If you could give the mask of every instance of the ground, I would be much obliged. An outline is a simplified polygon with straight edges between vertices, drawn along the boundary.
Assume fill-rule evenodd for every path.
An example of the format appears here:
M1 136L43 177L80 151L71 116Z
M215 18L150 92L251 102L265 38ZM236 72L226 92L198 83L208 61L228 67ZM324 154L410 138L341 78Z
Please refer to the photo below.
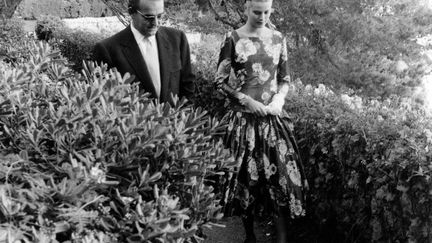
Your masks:
M210 230L206 230L205 232L208 236L204 243L242 243L245 238L245 234L242 225L241 219L238 217L224 218L221 223L225 225L225 228L218 228L216 227ZM271 224L267 221L263 221L255 222L255 230L257 238L257 243L265 243L272 242L272 228Z

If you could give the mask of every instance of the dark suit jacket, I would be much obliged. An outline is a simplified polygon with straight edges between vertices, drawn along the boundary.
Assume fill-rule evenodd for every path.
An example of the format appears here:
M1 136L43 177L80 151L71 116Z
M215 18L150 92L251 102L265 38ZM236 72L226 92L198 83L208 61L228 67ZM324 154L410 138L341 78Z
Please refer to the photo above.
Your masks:
M93 53L94 61L106 63L111 68L116 67L121 74L129 73L136 76L135 81L138 81L140 88L146 92L150 93L153 98L159 98L160 102L171 102L171 93L183 97L190 97L194 91L194 76L191 71L191 67L189 45L185 34L178 30L167 27L160 27L156 34L156 39L158 46L158 50L160 66L161 88L160 97L157 97L154 86L137 43L129 26L115 35L100 42L95 45Z

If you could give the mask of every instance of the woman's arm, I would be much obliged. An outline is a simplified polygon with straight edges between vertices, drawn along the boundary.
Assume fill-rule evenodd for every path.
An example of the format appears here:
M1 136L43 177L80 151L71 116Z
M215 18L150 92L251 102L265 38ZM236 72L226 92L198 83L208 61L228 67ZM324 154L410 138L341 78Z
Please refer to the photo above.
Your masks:
M234 41L230 34L227 34L221 49L219 57L217 73L216 74L215 81L216 89L223 94L229 98L234 100L242 105L247 109L253 113L263 116L267 114L265 106L261 103L257 101L245 94L241 92L234 87L231 87L228 83L231 74L232 66L232 61L234 56L235 46Z
M286 40L287 39L283 38L281 52L277 70L277 74L278 92L273 96L272 100L268 106L267 104L267 110L269 114L275 115L279 115L282 111L285 102L285 98L288 92L289 88L289 83L291 82L291 78L289 73L288 64L288 60L287 56L288 56Z

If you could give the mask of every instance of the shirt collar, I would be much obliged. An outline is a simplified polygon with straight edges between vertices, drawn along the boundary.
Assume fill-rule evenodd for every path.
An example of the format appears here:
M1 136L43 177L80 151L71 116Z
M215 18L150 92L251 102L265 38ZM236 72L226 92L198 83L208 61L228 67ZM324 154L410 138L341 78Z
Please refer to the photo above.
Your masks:
M133 34L136 41L138 42L144 40L146 40L151 41L149 42L153 44L157 42L156 41L155 35L154 35L147 37L146 37L139 32L133 25L132 23L131 25L131 30Z

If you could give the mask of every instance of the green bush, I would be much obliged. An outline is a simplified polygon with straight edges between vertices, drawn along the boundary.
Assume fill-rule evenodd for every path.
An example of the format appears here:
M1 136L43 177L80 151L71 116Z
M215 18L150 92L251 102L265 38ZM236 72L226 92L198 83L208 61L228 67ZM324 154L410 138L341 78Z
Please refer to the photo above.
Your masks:
M65 28L64 22L62 21L60 17L51 15L43 15L37 19L35 30L36 38L37 36L38 40L43 40L48 41L55 37L55 34L61 31Z
M44 16L38 20L35 32L38 39L48 41L59 49L64 57L66 57L71 64L71 66L75 71L80 72L83 67L83 61L87 61L91 59L92 51L93 48L96 43L106 37L104 34L98 34L86 31L71 29L65 26L64 22L59 17L53 16Z
M46 0L42 1L36 0L23 0L16 11L15 15L25 19L36 19L42 16L47 15L54 15L58 17L65 18L90 17L98 17L111 16L112 14L111 10L100 0L65 0L61 1L55 0Z
M220 47L224 36L212 34L213 35L202 35L202 40L197 43L191 44L190 48L191 50L191 56L193 72L196 74L196 91L192 99L193 103L209 111L214 116L220 118L222 117L226 110L224 106L225 99L216 90L212 82L208 82L213 79L216 71Z
M19 19L0 19L0 40L3 46L4 44L8 44L13 43L19 40L24 36L23 21Z
M27 53L27 49L23 47L25 47L25 42L30 40L24 31L23 26L23 21L18 19L0 19L0 61L13 64L23 58Z
M306 47L299 47L291 50L290 54L291 58L290 63L295 76L308 84L315 85L322 83L336 90L354 90L356 94L373 98L376 97L388 98L392 95L397 95L405 97L410 97L417 86L421 85L421 79L425 72L423 71L425 64L418 60L422 59L419 54L414 51L411 52L409 57L405 56L399 58L383 56L378 53L370 52L360 49L356 50L352 50L348 53L341 54L338 57L330 55L317 55L314 49ZM396 70L398 62L403 61L407 66L407 70Z
M198 1L187 0L183 1L173 1L170 3L167 2L167 13L168 13L170 22L176 27L185 31L191 31L198 32L204 34L224 34L231 29L227 26L219 22L215 18L212 14L200 14L199 8L196 3Z
M72 64L72 68L79 73L83 67L83 61L87 61L92 59L92 51L95 44L100 40L105 39L103 35L93 33L79 30L72 30L67 28L63 28L61 32L57 33L57 38L60 40L56 43L63 56L67 58Z
M130 85L130 75L124 76L91 63L84 68L82 76L71 71L46 42L33 43L28 62L21 63L16 68L0 64L0 242L47 242L67 241L78 242L177 242L183 239L199 241L202 227L211 227L221 216L215 194L206 181L208 177L214 176L231 161L228 152L211 136L225 127L209 117L205 111L186 106L184 101L177 100L176 105L160 104L139 94L138 85Z

